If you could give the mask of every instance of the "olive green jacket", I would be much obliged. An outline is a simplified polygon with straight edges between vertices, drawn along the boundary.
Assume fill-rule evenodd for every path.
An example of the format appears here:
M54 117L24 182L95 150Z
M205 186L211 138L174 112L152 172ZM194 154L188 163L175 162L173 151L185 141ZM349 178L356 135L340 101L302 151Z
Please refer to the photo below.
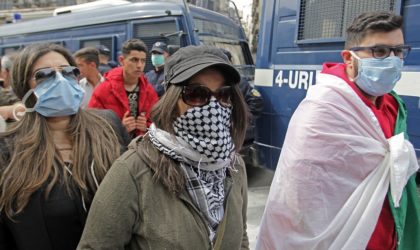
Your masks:
M166 249L182 249L189 250L212 249L212 244L209 240L208 230L203 216L193 203L186 190L178 196L170 194L160 182L152 179L153 171L160 153L153 148L147 152L144 146L150 140L139 138L132 141L127 152L116 161L106 176L95 196L78 249L151 249L155 250ZM247 180L243 160L240 158L240 163L235 165L236 171L229 170L225 183L225 204L228 208L225 214L226 218L225 228L221 244L221 249L231 250L240 249L249 249L248 239L246 231L247 187Z

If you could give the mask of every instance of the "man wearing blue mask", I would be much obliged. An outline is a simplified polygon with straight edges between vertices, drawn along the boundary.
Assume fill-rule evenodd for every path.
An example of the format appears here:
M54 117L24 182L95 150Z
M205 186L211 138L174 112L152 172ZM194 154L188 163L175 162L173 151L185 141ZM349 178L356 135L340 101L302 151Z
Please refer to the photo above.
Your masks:
M406 130L407 113L403 101L393 90L401 76L404 60L410 52L410 47L404 42L402 17L389 12L372 12L359 15L348 28L344 49L341 53L344 63L325 63L315 85L309 89L307 95L295 112L290 122L262 221L256 249L420 249L420 204L415 181L416 172L419 168L413 146L408 140Z
M153 86L159 97L163 95L164 93L164 88L162 84L164 80L164 66L165 62L169 56L168 48L166 44L163 42L157 42L155 43L154 43L152 48L150 52L151 52L151 60L154 67L155 68L151 70L145 74L145 76L150 84Z

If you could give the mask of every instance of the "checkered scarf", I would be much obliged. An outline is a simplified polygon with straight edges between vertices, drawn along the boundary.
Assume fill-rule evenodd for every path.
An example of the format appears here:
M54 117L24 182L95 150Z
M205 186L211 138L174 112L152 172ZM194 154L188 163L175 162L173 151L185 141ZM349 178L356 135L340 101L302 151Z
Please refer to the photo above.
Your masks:
M226 177L226 169L232 166L235 157L234 148L230 134L230 119L231 109L222 107L217 101L213 100L208 105L201 107L195 107L190 109L182 116L178 117L174 123L174 127L176 135L172 135L164 131L157 128L153 123L149 130L149 138L153 145L161 152L180 162L181 169L184 171L187 182L187 190L194 203L204 215L210 232L209 237L212 242L214 239L217 227L223 218L224 212L223 204L225 195L224 188L224 181Z

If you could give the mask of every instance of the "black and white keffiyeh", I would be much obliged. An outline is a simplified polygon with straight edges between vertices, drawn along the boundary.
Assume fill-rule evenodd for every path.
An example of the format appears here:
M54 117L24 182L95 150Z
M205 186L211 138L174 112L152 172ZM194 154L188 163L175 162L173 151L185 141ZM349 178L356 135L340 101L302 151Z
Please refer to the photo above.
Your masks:
M224 209L223 205L225 196L224 187L224 182L226 175L226 168L222 168L214 171L209 171L201 170L193 166L189 166L181 163L181 166L187 177L187 189L190 196L199 209L204 215L207 222L210 234L209 237L211 241L213 241L219 224L222 220L224 215Z
M174 124L176 135L172 135L165 131L156 128L154 124L151 125L148 134L152 143L158 150L179 162L185 174L187 182L187 190L194 203L205 216L210 233L209 238L213 242L217 227L223 218L224 212L223 204L225 195L224 190L224 181L226 177L226 170L233 165L235 156L234 147L230 134L230 119L231 109L220 106L216 101L212 100L208 105L201 107L195 107L189 110L183 115L177 118Z
M210 159L216 160L221 159L223 160L229 158L233 147L230 130L231 121L230 117L232 112L231 108L223 107L213 96L208 105L200 107L194 107L190 109L185 113L177 118L173 124L176 135L190 144L192 148L193 148L201 154L206 156Z

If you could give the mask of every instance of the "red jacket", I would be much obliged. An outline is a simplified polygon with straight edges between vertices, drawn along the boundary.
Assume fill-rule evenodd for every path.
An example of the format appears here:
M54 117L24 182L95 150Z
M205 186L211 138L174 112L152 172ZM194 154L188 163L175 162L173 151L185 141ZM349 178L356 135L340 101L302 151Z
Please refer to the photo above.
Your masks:
M123 72L123 67L117 67L107 72L104 77L105 81L98 85L95 89L89 102L88 106L89 108L110 109L114 111L121 120L126 112L130 111L128 98L124 87ZM147 125L149 126L151 122L150 119L150 111L154 104L158 101L158 97L153 87L147 81L143 74L141 75L138 80L140 90L139 91L138 114L145 112L148 120ZM141 131L136 131L137 135L141 134Z

